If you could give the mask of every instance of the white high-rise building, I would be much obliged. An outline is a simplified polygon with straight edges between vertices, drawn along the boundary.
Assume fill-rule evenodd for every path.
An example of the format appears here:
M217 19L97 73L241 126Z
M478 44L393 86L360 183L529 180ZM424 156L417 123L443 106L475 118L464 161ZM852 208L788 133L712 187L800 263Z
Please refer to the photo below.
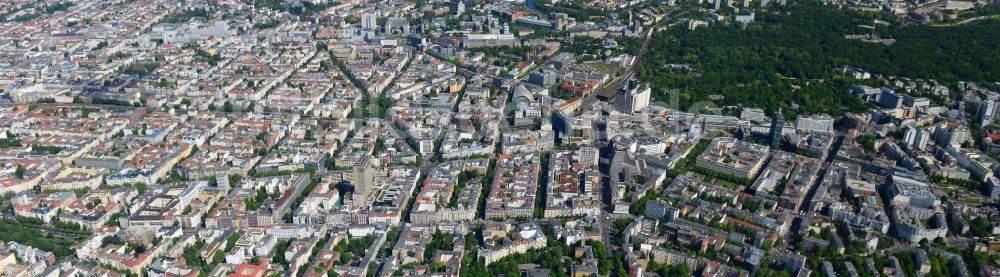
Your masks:
M925 149L927 144L930 139L930 133L924 130L920 130L911 126L908 126L904 134L903 141L906 145L912 149L921 150Z
M354 188L353 198L356 204L367 205L367 198L373 188L375 171L370 157L365 156L357 160L352 168L353 174L352 184Z
M648 106L650 102L651 94L651 88L648 86L640 86L637 81L631 80L628 85L617 92L614 100L616 108L619 112L631 114Z
M993 122L996 109L996 100L985 100L979 104L979 108L977 114L977 119L980 123L980 126L984 126Z
M587 166L598 166L599 160L599 153L597 148L591 147L581 147L579 151L580 151L580 163Z
M931 140L931 136L929 132L924 130L921 130L917 135L913 146L915 149L922 150L926 149L927 144Z
M919 132L919 131L911 126L907 126L904 134L903 141L907 146L911 146L915 144L916 138Z
M378 17L376 14L372 13L364 13L362 16L361 21L361 25L362 29L369 30L373 30L377 29L377 21Z

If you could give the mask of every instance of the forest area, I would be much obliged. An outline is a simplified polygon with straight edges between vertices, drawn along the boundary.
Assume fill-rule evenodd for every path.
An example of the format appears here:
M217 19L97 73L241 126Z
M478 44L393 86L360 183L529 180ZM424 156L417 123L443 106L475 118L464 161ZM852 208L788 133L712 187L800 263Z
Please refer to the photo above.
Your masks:
M765 108L769 113L783 107L785 115L793 118L798 114L829 113L835 116L847 111L863 111L867 105L844 92L852 84L875 84L870 80L858 80L835 73L834 69L846 65L856 66L877 75L931 79L950 85L960 81L998 81L1000 77L1000 22L992 20L951 27L907 26L883 14L842 10L816 3L797 3L786 6L772 6L769 11L757 11L754 22L743 28L737 24L725 22L692 30L681 24L655 34L639 72L640 78L653 86L655 100L669 102L668 89L679 89L680 107L687 107L695 102L709 100L709 95L722 95L714 102L721 106L741 104L745 106ZM845 35L867 34L873 31L859 25L871 25L876 18L890 22L889 26L879 25L874 32L878 36L897 40L891 45L847 39ZM676 70L667 64L687 65L690 70Z

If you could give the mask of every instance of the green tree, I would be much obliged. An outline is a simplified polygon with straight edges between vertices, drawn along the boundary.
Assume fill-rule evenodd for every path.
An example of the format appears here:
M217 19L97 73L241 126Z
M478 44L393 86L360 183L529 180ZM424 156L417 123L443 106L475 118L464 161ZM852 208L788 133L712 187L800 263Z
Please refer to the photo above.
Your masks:
M17 179L24 179L25 177L25 169L22 165L18 164L15 169L15 170L14 174Z

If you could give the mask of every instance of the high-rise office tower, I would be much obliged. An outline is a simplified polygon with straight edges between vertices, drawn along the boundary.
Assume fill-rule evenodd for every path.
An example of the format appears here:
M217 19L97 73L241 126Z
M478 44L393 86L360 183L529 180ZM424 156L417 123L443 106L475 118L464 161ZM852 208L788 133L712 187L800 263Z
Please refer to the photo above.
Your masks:
M617 110L623 113L631 114L644 108L650 104L651 88L647 86L640 86L637 81L631 80L626 86L616 92L614 101Z
M370 193L373 187L375 171L370 157L365 156L356 161L353 167L353 177L352 184L354 187L354 201L358 202L360 200L365 199ZM367 201L361 201L362 203Z
M775 112L772 117L772 123L770 132L771 146L772 148L779 149L780 147L783 133L783 129L785 122L780 110Z
M977 114L977 119L982 127L988 124L992 123L994 119L994 115L996 111L996 100L985 100L979 104L979 108Z
M920 131L915 128L911 126L907 126L904 135L903 142L908 146L913 146L916 142L916 140L920 132Z
M362 16L361 21L361 25L362 29L369 30L375 30L377 27L377 15L373 13L364 13Z
M592 166L596 167L599 163L599 152L597 148L591 147L580 147L580 163L588 166Z

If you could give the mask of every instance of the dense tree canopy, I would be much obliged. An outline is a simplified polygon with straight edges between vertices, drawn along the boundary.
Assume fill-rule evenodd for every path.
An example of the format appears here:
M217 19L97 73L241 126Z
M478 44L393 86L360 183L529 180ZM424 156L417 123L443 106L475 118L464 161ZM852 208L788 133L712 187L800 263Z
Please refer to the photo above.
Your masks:
M881 37L896 39L892 45L847 39L845 35L866 34L873 31L859 26L872 24L877 14L843 10L811 3L802 3L757 12L755 22L744 28L736 24L718 24L689 31L683 24L655 34L639 71L640 78L653 84L656 100L670 101L666 89L679 89L679 106L685 108L698 101L707 101L712 94L722 95L723 99L715 101L721 105L743 104L772 110L799 106L797 113L838 112L865 109L865 104L844 93L847 87L860 81L833 73L834 69L844 65L853 65L876 74L933 79L948 83L959 81L1000 81L1000 55L995 54L1000 45L1000 22L993 20L951 27L907 26L894 22L887 26L881 24L874 32ZM688 64L691 70L669 69L666 64ZM634 52L639 43L625 43Z

